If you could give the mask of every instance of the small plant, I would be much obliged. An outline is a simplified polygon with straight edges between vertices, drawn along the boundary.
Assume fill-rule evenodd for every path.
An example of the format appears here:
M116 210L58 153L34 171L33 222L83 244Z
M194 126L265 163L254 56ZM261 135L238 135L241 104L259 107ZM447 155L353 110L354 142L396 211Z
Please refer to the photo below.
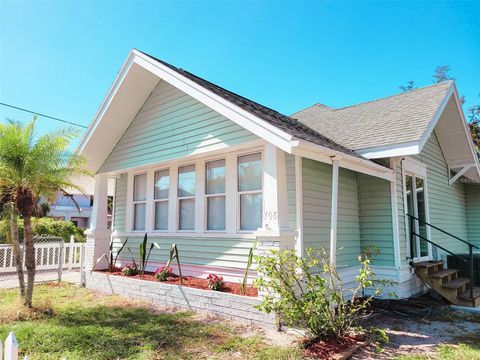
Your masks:
M220 291L224 283L223 278L222 276L215 274L209 274L207 278L208 283L208 287L212 290L216 291Z
M363 289L373 289L374 296L381 294L380 286L389 282L375 279L370 266L370 259L364 252L359 258L360 264L355 286L351 289L344 289L342 281L334 265L330 263L329 259L324 250L308 249L305 257L297 257L294 250L271 250L271 256L256 256L257 270L262 276L254 282L268 293L257 308L268 313L274 312L289 326L304 326L313 337L333 336L342 337L361 319L367 316L367 308L372 300L373 296L362 296Z
M178 252L178 248L177 248L176 244L172 244L169 256L169 259L166 265L166 267L169 267L171 263L174 259L176 259L178 267L180 279L180 283L183 284L183 280L180 263Z
M173 272L171 267L163 266L159 268L158 268L155 273L155 276L158 281L165 281L167 280L169 276L173 275Z
M122 270L122 274L126 276L134 276L138 274L138 270L136 264L134 263L130 263L126 265L125 266Z
M240 293L241 295L245 295L247 286L248 276L251 266L253 262L254 250L256 246L256 239L255 241L252 248L251 247L249 253L248 257L247 264L243 280L240 285Z
M113 236L110 242L109 249L110 258L109 265L109 272L111 272L115 271L117 261L120 254L123 249L127 243L128 242L128 238L126 238L122 245L116 253L114 257L113 247L114 243L114 239Z
M139 248L140 262L138 268L137 266L138 272L138 273L143 276L145 272L151 252L154 248L160 249L160 246L156 243L152 243L148 251L147 250L148 235L145 233L143 241L140 243ZM132 258L132 262L136 265L137 265L134 259L132 252L130 248L128 248L129 251Z

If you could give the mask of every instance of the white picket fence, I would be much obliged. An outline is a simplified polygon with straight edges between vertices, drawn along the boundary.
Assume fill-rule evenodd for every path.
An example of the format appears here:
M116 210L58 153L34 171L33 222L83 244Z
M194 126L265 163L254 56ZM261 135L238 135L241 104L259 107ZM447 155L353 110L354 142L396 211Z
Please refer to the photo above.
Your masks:
M80 268L83 251L83 243L75 243L72 236L70 243L58 242L59 241L53 242L48 241L35 243L36 267L37 271L48 270L58 270L59 268L71 270ZM16 269L13 249L11 245L5 244L0 246L0 274L12 273L16 272Z
M10 332L10 333L5 341L5 343L4 352L2 348L2 342L0 338L0 360L18 360L18 343L16 338L13 332ZM25 356L24 360L29 359L27 358L29 357Z

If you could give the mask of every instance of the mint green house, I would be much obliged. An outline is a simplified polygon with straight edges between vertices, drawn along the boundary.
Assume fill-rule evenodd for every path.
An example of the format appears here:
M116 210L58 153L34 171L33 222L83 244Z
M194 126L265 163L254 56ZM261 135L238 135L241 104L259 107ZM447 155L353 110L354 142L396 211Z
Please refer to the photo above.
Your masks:
M392 280L397 296L404 297L424 291L423 284L414 274L410 262L445 258L445 252L423 238L455 253L468 252L466 245L423 223L429 223L469 242L480 245L480 165L469 134L454 82L446 82L338 110L317 104L288 117L137 50L132 49L77 149L87 156L90 169L96 173L95 200L87 242L86 259L90 267L102 254L107 253L111 236L117 248L128 236L130 249L136 250L145 232L162 247L153 251L149 266L152 270L165 263L171 243L177 244L182 260L184 273L205 278L210 273L222 274L226 280L237 281L243 275L249 251L257 238L259 252L274 248L294 248L301 256L306 248L323 246L337 265L346 283L353 281L358 269L358 256L364 246L375 245L381 252L373 261L375 272L379 278ZM107 228L107 194L110 189L115 194L112 229ZM422 235L411 238L411 223L409 215L416 217L413 227Z

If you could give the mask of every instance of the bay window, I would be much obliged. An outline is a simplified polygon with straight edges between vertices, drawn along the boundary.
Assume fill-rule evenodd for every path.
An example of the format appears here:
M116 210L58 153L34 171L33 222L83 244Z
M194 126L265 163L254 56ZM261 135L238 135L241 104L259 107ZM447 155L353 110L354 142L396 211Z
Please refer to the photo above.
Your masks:
M206 187L205 192L206 196L207 222L207 230L213 230L220 231L225 230L226 205L225 188L225 175L226 173L225 160L217 160L206 163Z
M168 217L169 197L170 179L169 174L169 170L155 171L154 184L154 209L155 213L154 230L168 230Z
M252 231L262 227L262 173L263 171L261 153L257 153L238 157L238 193L239 201L240 223L239 229L243 231Z
M195 165L189 165L178 168L178 205L179 209L178 222L178 230L194 230L195 226L195 194L196 180Z
M133 230L145 230L146 203L146 186L147 174L134 175L133 207Z

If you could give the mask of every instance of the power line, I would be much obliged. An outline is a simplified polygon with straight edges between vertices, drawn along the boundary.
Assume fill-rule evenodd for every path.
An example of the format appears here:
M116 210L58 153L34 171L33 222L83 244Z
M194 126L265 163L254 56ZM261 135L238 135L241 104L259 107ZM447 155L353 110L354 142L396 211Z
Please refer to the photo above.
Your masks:
M4 103L0 102L0 106L1 105L15 109L36 115L47 118L64 123L76 126L87 129L87 126L80 124L61 119L47 115L36 112L19 107Z

